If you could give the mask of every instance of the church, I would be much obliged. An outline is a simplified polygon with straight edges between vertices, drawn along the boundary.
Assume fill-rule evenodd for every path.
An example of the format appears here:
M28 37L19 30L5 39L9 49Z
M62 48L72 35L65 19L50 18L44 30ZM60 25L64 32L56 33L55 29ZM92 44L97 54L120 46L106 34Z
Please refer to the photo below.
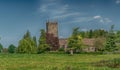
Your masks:
M66 50L68 46L67 45L67 38L59 38L58 33L58 22L54 21L55 22L47 21L46 24L46 35L47 45L48 43L51 47L52 46L52 48L50 48L50 50L55 51L62 47L65 49L63 50ZM84 38L83 40L83 44L88 47L82 50L85 50L83 51L90 52L94 52L95 50L94 44L95 40L95 39Z

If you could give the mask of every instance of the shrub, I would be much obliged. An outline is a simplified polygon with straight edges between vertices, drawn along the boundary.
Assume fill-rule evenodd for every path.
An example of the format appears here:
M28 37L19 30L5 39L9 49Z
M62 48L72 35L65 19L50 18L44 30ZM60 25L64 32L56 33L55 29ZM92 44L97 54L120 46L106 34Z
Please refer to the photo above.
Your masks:
M11 53L15 53L15 51L16 47L12 44L8 47L8 52Z
M61 47L57 50L60 51L64 51L64 47Z

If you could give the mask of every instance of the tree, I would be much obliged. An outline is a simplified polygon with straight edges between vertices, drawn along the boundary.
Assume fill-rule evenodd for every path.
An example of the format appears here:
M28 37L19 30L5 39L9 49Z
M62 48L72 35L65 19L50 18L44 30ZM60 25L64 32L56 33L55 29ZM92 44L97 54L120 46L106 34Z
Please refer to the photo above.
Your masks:
M12 43L8 48L8 52L11 53L15 53L16 48Z
M107 40L105 46L105 51L112 52L113 52L118 49L117 48L115 41L115 35L113 29L114 29L114 25L112 25L108 35Z
M33 40L35 43L36 48L37 47L37 43L36 36L33 36Z
M77 28L74 28L73 31L72 35L68 38L68 48L70 48L70 54L73 55L73 51L76 50L81 49L82 43L82 38L79 31L79 30L78 26Z
M23 38L26 39L31 38L31 36L29 30L27 30L27 31Z
M46 49L49 49L51 47L47 44L46 39L46 33L44 29L39 30L41 31L41 36L40 34L38 47L37 51L38 49L38 53L41 53L48 50Z
M0 44L0 54L3 50L3 47L1 43Z
M8 53L8 48L3 48L3 52L2 50L3 53Z
M99 37L101 38L96 38L94 43L95 49L95 51L103 51L104 49L105 38Z
M36 53L36 49L34 40L32 39L29 31L27 31L23 38L23 39L20 40L19 43L17 50L18 53Z
M92 38L93 36L93 32L92 28L89 32L89 38Z
M85 39L85 33L86 32L82 31L80 33L83 39L84 37Z
M117 31L116 36L116 42L119 43L120 43L120 31Z

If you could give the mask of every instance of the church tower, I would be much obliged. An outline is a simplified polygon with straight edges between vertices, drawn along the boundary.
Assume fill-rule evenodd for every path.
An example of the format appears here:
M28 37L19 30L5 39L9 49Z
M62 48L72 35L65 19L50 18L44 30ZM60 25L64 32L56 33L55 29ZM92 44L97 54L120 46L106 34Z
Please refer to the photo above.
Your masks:
M46 27L47 33L52 34L55 36L53 37L58 37L58 23L56 22L49 22L49 20L46 24Z
M50 21L46 22L46 37L47 43L53 48L50 48L50 50L55 51L59 49L59 44L58 31L58 23L56 22L48 22Z

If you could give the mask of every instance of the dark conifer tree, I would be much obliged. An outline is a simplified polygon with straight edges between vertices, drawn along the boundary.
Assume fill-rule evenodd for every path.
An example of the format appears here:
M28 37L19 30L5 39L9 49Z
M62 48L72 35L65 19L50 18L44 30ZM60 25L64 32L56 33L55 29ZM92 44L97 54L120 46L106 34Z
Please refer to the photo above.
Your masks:
M115 34L113 30L114 29L114 25L112 25L110 30L108 34L107 40L105 46L105 50L109 52L113 52L118 49L117 48L115 41Z

